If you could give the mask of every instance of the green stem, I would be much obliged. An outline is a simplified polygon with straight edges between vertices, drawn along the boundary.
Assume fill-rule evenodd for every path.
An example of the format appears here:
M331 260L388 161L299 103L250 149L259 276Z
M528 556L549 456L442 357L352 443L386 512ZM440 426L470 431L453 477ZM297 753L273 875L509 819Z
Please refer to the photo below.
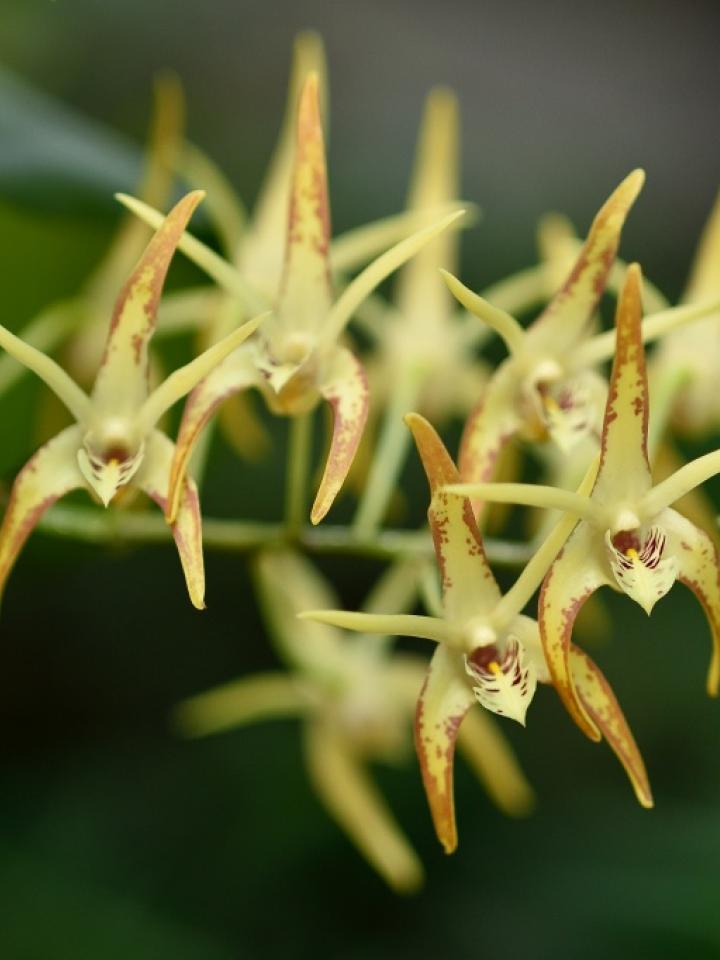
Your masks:
M90 543L108 544L114 541L132 544L148 544L167 543L171 542L171 530L160 514L141 511L108 509L104 511L91 507L80 507L56 504L44 516L38 524L38 529L52 536L68 538ZM312 554L361 556L390 561L404 556L433 557L432 539L426 531L400 530L383 531L368 539L357 538L350 528L326 525L314 528L308 525L301 528L297 538L299 545ZM203 521L203 541L206 548L236 553L248 552L261 547L285 543L289 540L287 528L280 524L258 523L210 518ZM499 566L522 566L528 559L532 549L526 544L489 539L484 542L488 559Z
M400 372L393 386L385 413L382 430L374 455L369 475L353 523L353 530L358 537L369 539L380 526L385 516L389 501L405 460L410 441L410 433L402 419L415 406L425 372L424 365L410 364Z
M292 418L290 425L290 436L287 457L287 472L285 520L288 533L291 538L297 536L304 523L307 510L307 494L312 428L312 413L308 413Z

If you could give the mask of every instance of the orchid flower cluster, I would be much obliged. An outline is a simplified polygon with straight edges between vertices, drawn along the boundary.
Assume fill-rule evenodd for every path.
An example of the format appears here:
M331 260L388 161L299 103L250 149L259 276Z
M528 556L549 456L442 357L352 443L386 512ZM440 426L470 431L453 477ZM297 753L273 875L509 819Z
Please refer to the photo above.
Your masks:
M497 807L514 817L530 811L534 795L501 728L508 719L525 724L538 683L555 689L571 718L592 741L605 739L623 766L640 805L654 804L644 761L609 683L573 635L579 610L602 585L625 594L649 613L678 580L694 591L706 614L713 643L707 690L716 697L720 683L720 574L714 513L699 487L720 470L720 449L684 465L672 446L671 433L707 435L719 424L716 378L720 337L720 207L710 219L683 303L670 307L660 291L617 257L623 225L645 181L643 171L632 171L602 205L583 242L557 214L540 223L538 263L477 295L456 277L460 231L473 223L477 210L459 199L459 115L454 94L438 88L428 96L406 211L332 239L325 150L326 74L321 41L311 33L297 39L286 116L273 160L252 214L247 214L226 177L204 153L183 140L181 90L166 77L160 85L141 198L118 195L130 212L104 262L76 298L50 307L18 336L0 326L0 388L6 390L24 367L41 378L74 420L38 450L14 479L0 532L0 591L32 529L94 540L175 540L192 605L204 607L203 533L198 492L216 413L225 438L244 459L268 455L265 428L246 397L256 389L270 415L289 419L286 512L279 523L208 520L204 544L249 552L257 596L282 669L240 678L178 704L174 726L186 736L201 736L275 717L301 718L308 775L323 804L384 879L400 892L419 885L423 866L369 776L370 762L404 763L414 742L435 831L448 854L457 847L452 774L457 744ZM379 557L387 566L359 612L346 611L311 557L332 552ZM387 522L413 439L429 484L428 528L389 529ZM542 509L527 544L490 537L500 522L490 503ZM151 340L183 330L196 333L199 354L165 378ZM307 510L313 416L322 403L332 415L328 450L312 506ZM165 276L178 249L209 277L209 283L163 294ZM345 528L322 523L345 484L359 495L355 520ZM191 216L203 198L220 252L187 232ZM453 419L465 422L457 465L436 431ZM79 488L114 516L106 524L95 507L61 506L55 501ZM397 637L421 638L435 645L430 659L394 646ZM494 369L481 352L494 333L502 339L508 356ZM615 330L601 330L599 305L606 292L616 299ZM187 397L175 441L159 425L181 398ZM503 594L492 571L495 563L521 568L513 585ZM545 483L519 483L527 454L540 463ZM146 493L164 513L156 518L138 508L131 489ZM391 303L376 290L396 270L399 276ZM178 180L190 190L163 215ZM540 309L528 327L515 319ZM648 362L644 344L659 341Z

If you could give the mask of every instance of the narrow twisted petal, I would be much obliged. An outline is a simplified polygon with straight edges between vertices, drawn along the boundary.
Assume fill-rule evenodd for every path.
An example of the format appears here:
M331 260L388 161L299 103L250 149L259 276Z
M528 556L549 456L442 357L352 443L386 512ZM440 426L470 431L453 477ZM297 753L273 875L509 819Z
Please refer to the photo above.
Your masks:
M172 522L177 513L189 462L197 441L216 410L227 398L257 382L258 375L249 350L239 349L230 354L191 392L185 405L177 439L170 475L167 503L167 519Z
M534 344L557 349L559 343L572 344L583 334L600 300L618 248L620 236L626 217L644 182L644 172L636 169L619 185L595 217L587 238L567 279L559 291L531 327Z
M81 444L81 429L76 425L67 428L39 449L18 474L13 485L0 532L0 596L10 572L24 543L47 509L57 500L72 490L86 486L77 464L77 452Z
M458 630L441 618L407 614L381 614L327 609L306 610L299 614L299 619L308 619L356 632L395 636L417 637L451 645L458 642L460 638Z
M177 730L187 737L199 737L270 719L298 716L306 712L309 703L291 676L280 672L267 672L241 678L184 700L173 709L173 723Z
M322 334L328 342L338 338L358 307L382 281L430 242L465 216L465 210L458 210L419 230L389 249L370 264L350 282L331 308Z
M425 789L437 836L447 853L451 853L457 848L457 833L455 817L453 779L454 752L460 724L476 700L464 674L463 657L440 645L433 655L417 705L415 725L415 742Z
M707 678L707 691L710 696L718 696L720 685L720 561L717 548L709 535L672 509L662 514L662 521L668 530L669 549L675 554L678 566L678 579L693 592L704 609L712 633L712 656Z
M638 800L642 806L650 809L653 805L652 794L643 760L637 745L614 695L603 674L590 658L575 645L570 646L569 661L574 686L585 710L609 744L628 775Z
M349 744L329 725L320 721L308 723L305 733L305 752L308 771L315 790L324 806L378 873L398 892L409 893L418 888L423 880L422 867L415 853Z
M441 581L445 614L450 620L459 621L484 613L489 613L500 598L500 592L486 559L482 539L476 525L469 500L449 495L443 487L458 480L458 471L434 428L419 414L408 414L406 422L411 430L430 486L431 499L428 514Z
M616 312L616 351L612 369L601 438L601 460L593 496L602 500L640 497L650 489L651 481L647 445L649 401L645 357L641 331L642 313L640 268L634 264L629 267Z
M46 383L66 407L77 421L83 421L90 415L90 401L86 394L65 371L55 361L40 350L19 338L4 327L0 326L0 347L16 360L32 371Z
M553 683L570 714L583 732L592 740L599 740L601 735L598 725L579 697L570 663L571 638L574 622L583 604L599 587L611 583L597 555L597 532L582 520L577 526L548 572L540 593L538 620L545 657Z
M207 349L192 361L176 370L161 383L146 400L138 414L138 422L143 432L151 429L172 405L191 391L257 330L260 323L270 314L266 313L246 322L220 341Z
M186 195L167 216L149 243L116 302L103 358L93 389L92 399L96 410L133 413L138 410L147 397L148 385L148 351L150 339L154 333L159 302L166 275L173 255L190 217L203 196L202 191L194 191Z
M191 603L198 609L204 609L205 578L202 545L202 523L197 489L191 478L186 477L182 489L176 517L171 527L183 570ZM144 458L134 483L156 502L163 512L167 512L170 469L174 454L174 446L170 439L156 429L147 438Z
M363 366L346 348L339 347L334 350L318 389L331 408L333 420L331 442L322 478L311 512L312 524L320 523L329 510L344 482L358 448L368 415L369 401L367 379Z

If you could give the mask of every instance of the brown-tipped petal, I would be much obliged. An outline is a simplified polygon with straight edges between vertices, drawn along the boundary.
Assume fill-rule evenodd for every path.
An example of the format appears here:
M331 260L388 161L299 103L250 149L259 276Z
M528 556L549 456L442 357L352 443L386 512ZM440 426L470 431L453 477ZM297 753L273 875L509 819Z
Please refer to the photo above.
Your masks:
M228 398L256 382L258 377L250 352L242 347L230 355L205 379L190 393L185 405L176 443L174 456L170 472L166 513L166 517L170 523L175 519L177 512L190 458L201 433L218 407Z
M571 637L574 623L580 609L589 596L601 586L611 583L597 557L598 533L585 522L581 521L552 565L541 588L538 620L545 657L553 683L570 714L583 732L592 740L601 740L600 730L578 694L570 664Z
M704 609L712 634L712 656L707 679L707 691L710 696L718 696L720 683L720 561L717 548L708 534L673 510L665 510L660 518L668 532L668 548L675 556L678 566L678 579L693 592Z
M481 537L468 499L449 495L443 490L446 485L458 482L459 475L456 467L437 433L428 421L417 414L409 414L405 419L412 432L430 486L431 498L428 514L442 586L445 614L451 620L460 620L490 612L500 598L500 592L486 559Z
M652 482L648 460L647 443L649 401L644 347L641 332L642 310L642 279L639 266L632 264L628 270L616 311L616 347L602 429L600 466L593 494L600 499L615 499L639 497L649 489Z
M318 75L312 72L304 83L298 108L296 150L290 199L285 266L281 285L278 313L282 323L293 331L317 331L326 316L331 303L330 271L328 258L330 226L325 153L319 102Z
M0 532L0 593L23 545L46 510L58 499L70 491L86 485L77 463L77 452L81 444L81 429L77 426L70 426L39 449L18 474L13 485Z
M516 396L515 383L509 383L510 366L502 365L489 383L481 399L469 415L462 434L458 461L460 476L463 482L488 482L492 480L500 457L508 443L519 430L521 422L515 408ZM471 502L476 516L480 520L484 511L484 503L477 498Z
M309 775L321 802L373 867L393 889L403 893L413 892L421 885L423 877L422 867L415 853L349 744L328 724L315 722L307 724L305 739L306 759Z
M99 409L122 413L132 413L141 406L147 395L148 383L148 346L155 329L157 310L165 278L173 255L191 215L203 196L202 191L193 191L185 196L169 213L149 243L116 302L102 363L93 390L93 401Z
M313 524L319 523L327 513L341 488L347 475L360 442L368 414L369 400L367 378L362 364L346 348L336 348L319 388L321 394L331 407L333 419L331 444L321 482L311 512L311 520Z
M462 655L449 651L441 644L433 655L417 705L415 724L415 742L424 785L437 835L447 854L453 852L458 847L454 805L453 772L455 746L460 724L475 700L470 686L465 677Z
M199 500L197 489L191 478L186 477L182 487L177 513L171 528L182 566L191 603L198 609L204 609L205 578L202 545L202 525ZM159 431L155 430L147 439L145 457L133 483L144 491L166 514L168 506L168 484L174 453L174 443Z
M303 31L295 37L293 60L283 123L254 208L249 241L244 247L242 254L243 273L260 289L273 296L277 293L282 273L284 248L295 147L295 133L298 105L302 84L313 70L320 78L321 109L324 119L327 114L327 98L326 67L322 39L314 31Z
M537 344L557 350L561 343L572 344L585 330L601 298L618 248L620 236L626 217L644 182L644 172L636 169L620 184L596 215L587 238L565 283L530 329Z
M585 709L609 744L627 773L637 798L643 807L649 808L653 807L653 799L643 759L620 707L605 677L596 665L583 651L572 644L569 661L574 685Z

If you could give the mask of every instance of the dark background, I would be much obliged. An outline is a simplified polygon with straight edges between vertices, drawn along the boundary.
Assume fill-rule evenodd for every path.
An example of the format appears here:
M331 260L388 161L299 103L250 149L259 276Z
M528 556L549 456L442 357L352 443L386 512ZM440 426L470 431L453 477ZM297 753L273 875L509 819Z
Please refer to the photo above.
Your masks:
M624 598L609 597L614 638L592 650L611 679L645 755L657 799L654 812L639 810L609 749L584 741L549 690L539 691L527 731L508 730L540 798L535 816L519 824L501 818L461 763L456 774L461 848L446 859L433 838L416 768L377 771L381 784L428 869L425 892L404 901L387 891L313 799L304 776L297 725L277 722L188 745L169 732L167 712L181 697L272 663L242 558L207 553L208 610L201 615L189 607L172 548L123 549L82 546L36 534L31 540L9 582L0 620L0 853L0 953L11 960L142 958L489 958L719 957L720 866L720 707L703 694L710 635L698 604L679 586L647 617ZM147 118L151 77L160 66L178 69L187 88L190 136L220 162L247 201L252 201L281 117L292 37L299 27L318 27L326 40L331 80L331 191L337 231L402 207L421 104L429 86L442 81L459 90L463 116L464 195L482 206L484 219L463 241L463 278L479 287L533 261L536 218L548 209L562 209L583 230L611 188L634 166L645 166L649 180L625 231L622 248L673 298L680 293L694 246L719 184L717 8L715 3L501 3L187 2L183 0L1 0L0 54L5 67L53 100L40 101L5 76L0 84L0 259L3 323L17 330L47 301L73 292L101 255L116 223L112 191L132 187ZM283 487L278 462L247 468L217 443L203 500L208 516L277 517ZM33 408L43 390L29 378L2 400L0 467L7 484L34 448ZM359 602L378 568L370 563L335 562L331 568L348 606ZM412 523L422 518L425 495L415 464L408 467Z

